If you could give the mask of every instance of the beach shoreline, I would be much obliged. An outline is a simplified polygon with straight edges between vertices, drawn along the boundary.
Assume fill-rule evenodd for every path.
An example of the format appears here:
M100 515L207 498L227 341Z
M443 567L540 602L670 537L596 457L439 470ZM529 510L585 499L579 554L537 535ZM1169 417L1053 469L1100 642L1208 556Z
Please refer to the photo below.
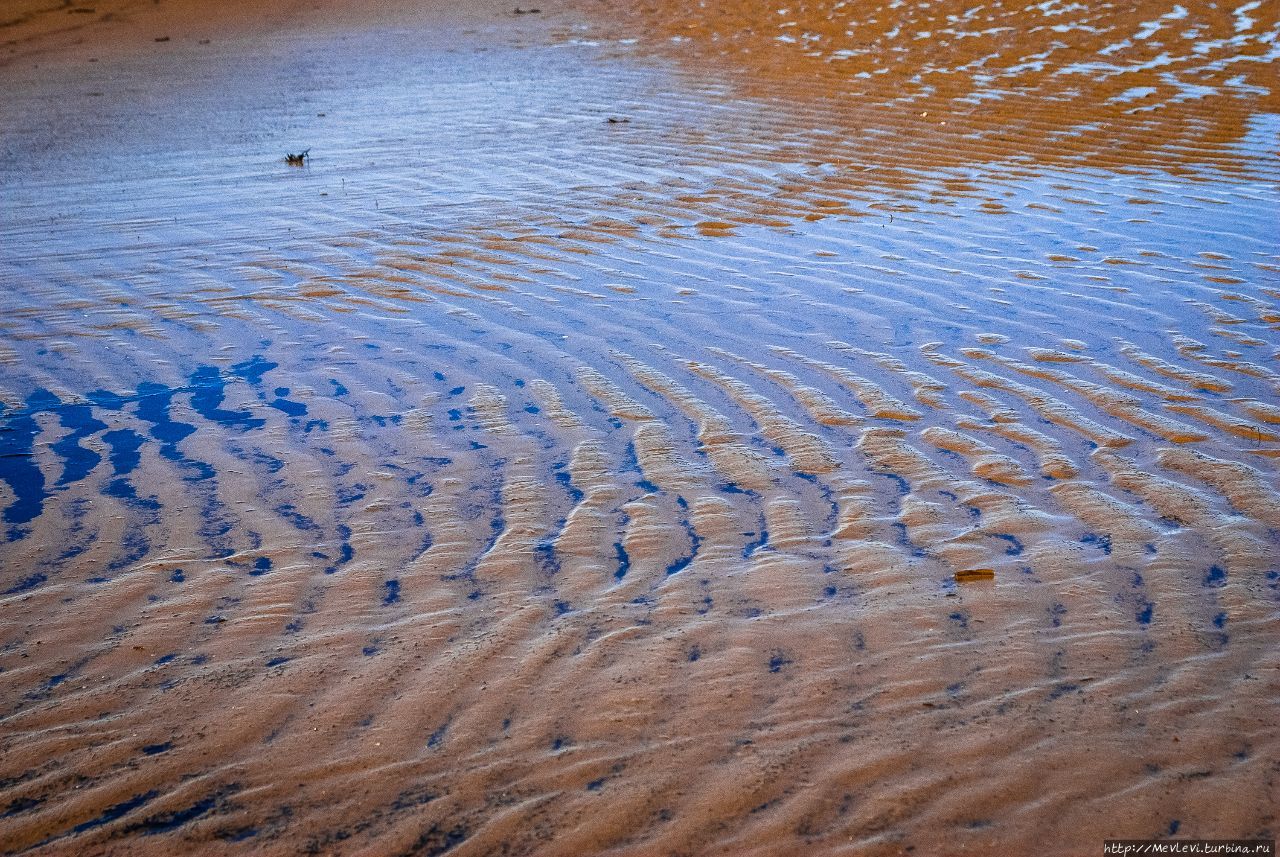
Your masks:
M288 2L111 1L80 6L12 2L0 17L0 800L2 854L1064 855L1100 854L1105 839L1275 838L1280 542L1280 259L1273 235L1280 161L1274 24L1248 3L1233 9L925 6L573 3L552 5Z

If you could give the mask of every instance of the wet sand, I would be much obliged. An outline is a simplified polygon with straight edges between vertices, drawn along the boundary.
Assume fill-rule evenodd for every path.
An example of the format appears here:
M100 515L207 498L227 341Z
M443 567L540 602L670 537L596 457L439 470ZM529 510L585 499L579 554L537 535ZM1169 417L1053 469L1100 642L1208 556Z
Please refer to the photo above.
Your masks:
M567 2L516 15L510 5L273 3L219 7L179 0L68 5L20 1L0 5L0 852L16 854L1099 855L1104 838L1276 837L1280 632L1280 249L1280 114L1274 3L1086 9L1083 4L722 4Z

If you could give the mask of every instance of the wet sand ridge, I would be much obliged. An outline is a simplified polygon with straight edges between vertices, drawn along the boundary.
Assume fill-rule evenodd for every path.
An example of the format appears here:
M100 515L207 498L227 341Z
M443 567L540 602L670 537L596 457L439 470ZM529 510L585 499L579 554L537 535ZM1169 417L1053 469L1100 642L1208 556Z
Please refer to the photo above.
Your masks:
M245 5L216 18L188 3L14 4L0 25L0 559L0 847L24 854L1088 854L1119 837L1275 837L1280 399L1275 5L958 4L567 4L518 15L509 7Z

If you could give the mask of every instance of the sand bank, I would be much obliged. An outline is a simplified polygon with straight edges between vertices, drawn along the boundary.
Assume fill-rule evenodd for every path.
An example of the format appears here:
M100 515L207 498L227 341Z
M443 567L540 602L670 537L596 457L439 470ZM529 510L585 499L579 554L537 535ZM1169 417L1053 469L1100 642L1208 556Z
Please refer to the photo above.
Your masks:
M294 3L8 3L0 29L0 851L29 854L1099 854L1104 838L1275 836L1280 414L1275 21L1256 5L1193 11L1151 3L1107 13L1069 5L966 7L645 3L545 6Z

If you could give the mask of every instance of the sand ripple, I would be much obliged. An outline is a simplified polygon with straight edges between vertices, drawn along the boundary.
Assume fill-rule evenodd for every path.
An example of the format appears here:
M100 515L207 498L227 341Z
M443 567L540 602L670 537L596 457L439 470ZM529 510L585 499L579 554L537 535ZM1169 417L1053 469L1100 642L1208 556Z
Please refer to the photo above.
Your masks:
M202 45L195 25L104 60L92 81L46 9L15 14L0 129L0 518L0 848L11 854L786 854L1097 853L1104 837L1275 836L1280 603L1280 258L1276 249L1276 22L1256 3L1197 10L1146 2L1104 12L1087 5L681 4L657 1L521 14L482 5L476 22L401 20L243 32ZM287 168L279 153L310 146L310 166Z

